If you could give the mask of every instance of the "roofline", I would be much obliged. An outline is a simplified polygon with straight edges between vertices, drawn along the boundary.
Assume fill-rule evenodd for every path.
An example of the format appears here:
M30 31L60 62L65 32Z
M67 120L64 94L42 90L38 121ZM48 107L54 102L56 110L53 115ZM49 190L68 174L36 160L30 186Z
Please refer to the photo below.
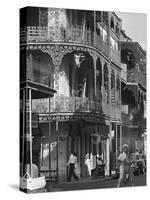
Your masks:
M118 17L118 15L113 11L112 13L116 16L119 21L122 22L122 19ZM109 11L108 10L108 12L109 12Z

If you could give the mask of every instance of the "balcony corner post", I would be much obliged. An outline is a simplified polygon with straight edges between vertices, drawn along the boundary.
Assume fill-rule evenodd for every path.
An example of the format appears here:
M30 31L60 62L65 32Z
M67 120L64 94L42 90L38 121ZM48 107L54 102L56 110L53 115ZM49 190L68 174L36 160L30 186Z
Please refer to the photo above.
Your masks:
M96 56L94 52L93 52L91 53L90 54L93 60L93 63L94 67L93 65L94 69L94 78L93 76L94 80L94 97L96 97L97 90L96 85L96 66L97 58L97 54Z

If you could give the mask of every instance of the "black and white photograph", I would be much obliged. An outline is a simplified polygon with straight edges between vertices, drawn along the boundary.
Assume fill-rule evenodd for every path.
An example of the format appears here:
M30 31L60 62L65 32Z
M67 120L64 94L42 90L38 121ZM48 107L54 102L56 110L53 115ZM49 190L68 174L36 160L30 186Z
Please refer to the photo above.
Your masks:
M90 10L38 7L30 7L20 8L20 186L20 190L29 193L56 192L60 191L127 187L146 186L147 162L147 154L146 101L147 97L146 80L147 73L146 64L147 55L146 48L146 37L143 29L139 29L140 23L145 25L146 30L146 14L136 13ZM143 37L143 41L138 41L138 37L133 37L128 33L134 25L133 20L138 20L139 25L137 29L131 30L135 35L140 33ZM124 27L124 19L128 21L127 31Z

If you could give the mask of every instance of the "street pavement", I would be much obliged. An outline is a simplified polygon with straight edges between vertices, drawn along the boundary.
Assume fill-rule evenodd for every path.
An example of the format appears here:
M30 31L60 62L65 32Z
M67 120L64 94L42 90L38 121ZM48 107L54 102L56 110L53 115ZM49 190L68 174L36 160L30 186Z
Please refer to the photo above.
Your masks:
M74 190L91 189L108 188L116 188L118 180L119 179L113 179L109 177L108 178L100 179L96 178L98 179L82 179L78 181L66 182L55 185L54 184L52 188L48 187L47 188L47 192L50 191L61 191ZM146 175L144 174L142 174L138 176L135 176L135 186L146 186Z

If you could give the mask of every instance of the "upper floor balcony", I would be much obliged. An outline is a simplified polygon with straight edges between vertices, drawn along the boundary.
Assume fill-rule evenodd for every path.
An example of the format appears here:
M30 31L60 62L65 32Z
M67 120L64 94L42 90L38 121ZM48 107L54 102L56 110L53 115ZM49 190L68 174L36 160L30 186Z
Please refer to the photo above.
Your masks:
M109 55L109 48L108 39L102 37L96 33L92 31L80 26L63 28L64 27L60 27L34 26L29 26L25 28L21 28L20 35L20 42L23 43L51 43L49 42L53 43L57 42L70 43L81 44L94 47L98 49L100 51L106 56L108 57Z

